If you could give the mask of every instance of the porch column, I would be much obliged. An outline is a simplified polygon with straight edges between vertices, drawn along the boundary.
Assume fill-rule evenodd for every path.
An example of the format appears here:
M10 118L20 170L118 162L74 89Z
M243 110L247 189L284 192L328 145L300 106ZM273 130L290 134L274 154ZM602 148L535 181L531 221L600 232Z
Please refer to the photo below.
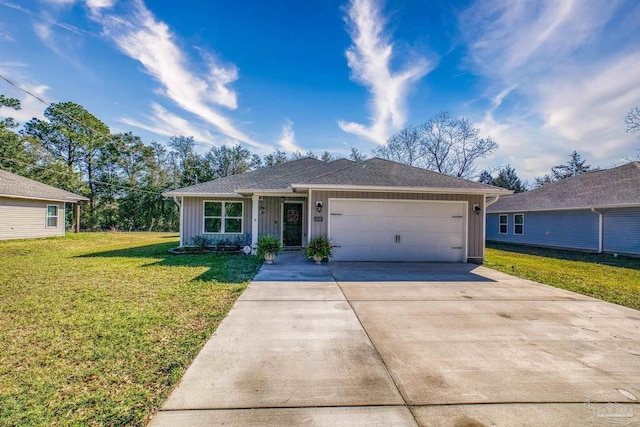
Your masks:
M76 202L75 211L75 216L76 220L75 225L75 232L78 233L80 232L80 202L78 201Z
M252 197L252 211L251 234L251 240L252 254L256 255L255 254L257 249L258 235L258 229L259 207L259 196L255 194Z

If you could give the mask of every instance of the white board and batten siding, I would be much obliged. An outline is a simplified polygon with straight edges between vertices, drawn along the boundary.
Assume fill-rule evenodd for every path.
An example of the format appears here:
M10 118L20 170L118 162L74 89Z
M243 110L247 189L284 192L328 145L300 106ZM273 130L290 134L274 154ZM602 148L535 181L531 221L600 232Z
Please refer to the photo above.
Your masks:
M0 240L64 236L65 232L65 204L61 202L24 199L0 198ZM47 205L53 205L58 206L58 219L56 227L47 227Z
M348 199L329 199L328 233L335 247L335 261L404 261L463 262L467 260L466 236L468 203L463 201L377 200Z
M224 240L236 241L238 239L244 240L244 236L248 233L251 233L251 220L252 198L243 198L199 197L184 197L182 203L182 227L181 231L182 237L182 241L185 246L191 246L194 237L203 235L215 241ZM216 233L204 233L204 201L216 201L239 202L243 202L243 221L241 233L230 233L226 234Z

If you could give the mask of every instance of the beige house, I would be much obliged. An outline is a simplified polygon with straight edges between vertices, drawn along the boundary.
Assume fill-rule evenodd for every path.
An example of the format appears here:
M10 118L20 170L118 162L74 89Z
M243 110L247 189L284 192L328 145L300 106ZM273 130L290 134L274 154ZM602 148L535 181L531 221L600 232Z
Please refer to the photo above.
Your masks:
M78 202L89 200L82 196L20 176L0 169L0 240L61 236L65 235L65 212L66 204L76 204L76 225L79 214Z
M180 206L180 246L190 246L193 238L202 235L218 241L227 241L255 247L259 236L272 235L279 237L285 247L304 247L309 240L322 235L327 235L335 246L335 261L406 261L477 262L484 258L485 206L502 194L511 194L507 190L377 158L355 163L345 159L328 162L310 158L309 157L164 193L166 197L173 197Z

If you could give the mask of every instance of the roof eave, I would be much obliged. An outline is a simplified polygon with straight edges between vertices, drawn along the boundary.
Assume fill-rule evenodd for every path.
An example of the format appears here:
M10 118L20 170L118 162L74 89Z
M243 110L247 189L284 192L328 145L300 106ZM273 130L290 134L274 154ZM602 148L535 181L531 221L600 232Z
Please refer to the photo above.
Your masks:
M161 196L168 197L215 197L236 198L240 198L244 197L240 194L234 193L223 193L201 192L196 193L194 192L180 192L170 191L168 192L163 192Z
M579 210L604 209L627 208L640 207L640 203L625 203L623 204L595 205L568 207L543 208L537 209L516 209L512 208L504 209L488 209L487 214L508 213L533 212L569 211Z
M271 189L262 189L254 188L240 189L234 190L238 193L251 194L277 194L284 193L289 194L294 192L290 186L289 188Z
M52 197L30 196L19 195L7 194L0 194L0 197L6 198L21 199L33 200L50 201L70 203L77 203L81 201L88 201L91 199L80 196L76 198L60 198Z
M505 195L514 193L513 191L499 188L494 189L486 189L480 188L476 189L458 188L428 187L387 186L371 186L335 184L292 184L293 189L329 190L374 191L397 192L407 193L409 192L438 193L461 194Z

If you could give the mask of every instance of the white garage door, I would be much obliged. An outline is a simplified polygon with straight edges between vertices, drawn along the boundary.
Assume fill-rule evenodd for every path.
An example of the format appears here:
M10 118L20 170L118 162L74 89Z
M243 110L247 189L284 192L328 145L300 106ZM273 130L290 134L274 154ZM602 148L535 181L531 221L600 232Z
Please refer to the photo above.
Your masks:
M335 247L335 261L414 261L465 262L465 216L466 204L458 202L435 202L390 200L349 200L331 199L329 203L329 234Z

